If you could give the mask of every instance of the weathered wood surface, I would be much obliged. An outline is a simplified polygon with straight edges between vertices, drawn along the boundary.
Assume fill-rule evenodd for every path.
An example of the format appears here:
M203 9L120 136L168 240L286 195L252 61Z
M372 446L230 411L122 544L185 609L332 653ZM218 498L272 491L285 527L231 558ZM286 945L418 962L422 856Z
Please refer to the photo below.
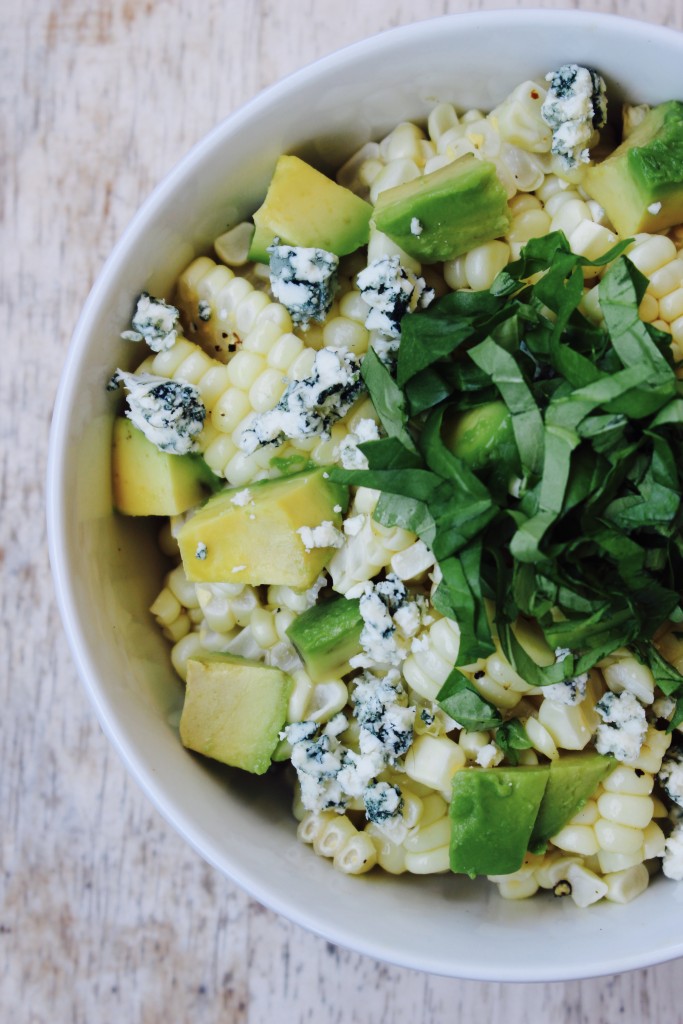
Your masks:
M451 981L390 967L336 948L265 910L203 863L158 816L110 749L78 683L54 604L47 557L43 511L46 450L51 408L69 336L87 292L112 245L149 191L198 138L239 104L287 72L360 37L418 18L462 10L517 6L602 10L683 28L681 0L598 0L574 3L551 0L501 4L495 0L344 0L177 0L4 0L0 71L2 110L2 228L0 418L0 843L0 1020L42 1024L197 1022L409 1021L424 1024L450 1020L516 1023L550 1019L558 1023L683 1020L681 971L678 963L608 979L563 984L510 986Z

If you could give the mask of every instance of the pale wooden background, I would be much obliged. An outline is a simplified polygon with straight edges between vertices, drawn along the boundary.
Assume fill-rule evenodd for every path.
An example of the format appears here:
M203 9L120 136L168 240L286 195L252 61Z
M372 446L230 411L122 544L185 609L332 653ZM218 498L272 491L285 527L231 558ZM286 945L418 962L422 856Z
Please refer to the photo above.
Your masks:
M32 1024L105 1024L313 1022L403 1022L488 1021L496 1024L551 1020L557 1024L683 1020L683 983L680 962L609 979L563 984L510 986L446 980L380 964L336 948L265 910L203 863L160 819L108 746L76 678L54 604L47 560L43 510L46 449L51 408L67 344L80 307L110 248L148 192L199 137L239 104L282 75L361 36L441 13L502 7L582 7L683 27L682 0L554 0L511 3L476 0L215 0L2 0L0 80L3 117L0 150L2 188L0 407L0 1020Z

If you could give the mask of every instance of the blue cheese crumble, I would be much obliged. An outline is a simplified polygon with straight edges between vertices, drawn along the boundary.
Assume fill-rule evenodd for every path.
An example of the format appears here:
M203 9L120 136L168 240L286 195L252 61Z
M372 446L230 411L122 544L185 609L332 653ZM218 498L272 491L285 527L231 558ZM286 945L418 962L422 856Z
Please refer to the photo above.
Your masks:
M346 414L363 389L359 358L352 353L323 348L316 353L310 376L299 380L291 380L277 405L272 409L253 416L242 432L238 446L249 455L264 444L280 444L286 439L301 439L313 436L329 439L331 425Z
M342 715L343 722L337 720L340 716L332 719L316 738L317 727L316 723L295 723L285 728L282 736L292 744L291 762L296 771L300 786L302 802L307 809L313 811L335 810L341 813L347 804L337 776L342 767L343 746L338 739L338 732L345 730L347 723L346 718Z
M195 556L197 559L204 560L207 558L208 551L206 543L200 541L197 545L195 553Z
M286 307L294 323L306 328L311 320L321 322L325 320L333 301L336 290L339 260L336 255L319 248L274 244L268 247L271 291L274 297Z
M292 723L283 730L281 738L288 740L292 747L291 762L297 773L303 807L312 812L333 811L342 814L351 799L361 798L365 790L384 768L380 755L357 753L343 744L338 737L348 728L348 719L340 712L319 730L317 723L310 722Z
M674 747L668 751L667 757L663 761L657 777L666 793L673 802L683 808L683 752L680 748Z
M207 322L211 319L212 313L212 309L211 305L207 300L201 299L198 303L198 314L200 321Z
M618 695L609 691L596 703L595 709L602 719L602 723L598 725L596 733L596 750L603 755L613 754L617 760L627 764L634 762L638 759L647 730L647 722L644 708L630 692L624 691Z
M341 442L335 451L335 457L345 469L367 469L369 464L366 456L359 450L358 445L370 441L379 440L380 436L377 424L371 418L362 418Z
M363 794L363 801L367 820L379 825L389 825L401 819L404 802L400 788L396 785L383 781L370 784Z
M126 415L148 440L162 451L182 455L198 450L196 437L202 430L206 414L206 410L201 400L199 390L193 385L144 373L137 375L117 369L108 387L113 390L122 382L128 392L127 403L129 408Z
M588 680L588 673L583 673L576 677L543 687L543 696L556 703L574 707L579 704L585 699ZM556 663L561 663L571 655L571 650L567 648L556 648L555 653Z
M407 601L407 591L401 580L395 574L389 573L385 580L375 583L368 581L349 591L346 596L359 596L360 600L359 608L363 623L360 640L364 652L350 659L350 665L354 668L388 667L399 664L406 656L407 652L399 647L396 642L397 624L394 620L394 615Z
M416 710L415 706L406 706L405 694L397 671L392 670L382 677L366 671L360 676L352 695L352 702L355 717L360 726L359 745L362 754L379 754L383 762L393 765L398 759L406 754L413 741L413 732Z
M131 324L133 329L122 332L121 337L125 340L136 342L144 340L152 351L157 352L166 351L174 345L177 337L177 327L180 316L179 310L162 299L156 298L143 291L138 298L135 312L132 318Z
M606 125L606 89L604 79L593 70L573 64L567 64L545 76L550 85L541 109L541 115L546 124L553 130L551 152L559 157L566 170L590 161L589 148L594 132Z
M370 308L364 324L368 330L377 330L392 339L400 339L400 325L404 316L418 307L424 308L434 299L434 290L426 288L425 279L416 276L402 266L398 255L385 255L373 261L362 271L358 274L356 280L363 299Z
M279 737L292 745L291 762L297 773L303 807L312 812L333 811L342 814L352 800L365 799L366 793L373 788L379 775L407 751L412 743L415 708L405 707L405 697L398 673L394 671L381 678L365 673L355 688L352 702L358 725L358 750L352 749L341 741L341 735L350 727L346 715L341 711L324 726L309 720L286 725ZM387 811L393 799L388 796Z

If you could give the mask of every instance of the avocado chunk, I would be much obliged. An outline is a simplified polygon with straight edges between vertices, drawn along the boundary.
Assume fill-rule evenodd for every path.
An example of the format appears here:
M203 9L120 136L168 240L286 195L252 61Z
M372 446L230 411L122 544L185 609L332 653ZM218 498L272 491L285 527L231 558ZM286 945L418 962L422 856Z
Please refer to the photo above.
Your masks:
M112 480L114 505L119 512L131 516L171 516L180 514L203 501L206 495L205 485L211 488L213 480L217 479L201 457L193 454L180 455L160 450L126 417L119 417L114 421L112 451Z
M618 233L624 237L640 232L655 232L679 224L683 219L683 103L672 100L651 109L643 120L617 149L603 161L587 169L582 182L585 191L603 207Z
M548 840L558 833L566 824L585 804L595 791L598 785L612 770L616 763L614 758L590 752L564 755L551 763L548 782L534 826L529 845L530 850L535 853L543 853Z
M381 192L377 200L373 217L375 225L412 257L424 263L431 263L451 259L485 242L505 234L510 224L510 214L505 190L497 175L495 165L468 154L431 173Z
M314 683L333 677L342 669L348 672L348 660L361 651L360 637L364 624L360 611L360 599L338 598L312 607L296 618L286 632L304 662L307 672Z
M255 483L246 488L230 488L217 493L183 525L177 536L186 577L193 582L225 582L255 584L283 584L300 590L310 587L325 566L334 550L331 546L306 548L301 536L297 531L303 527L315 528L325 521L340 528L343 513L349 503L347 486L333 483L325 474L323 469L314 469Z
M282 670L233 656L208 654L188 661L186 695L180 722L180 737L184 746L205 756L256 774L264 774L268 768L286 718L289 698L293 687L293 679Z
M490 769L466 768L456 772L453 778L450 809L451 825L450 864L452 872L469 874L468 876L509 874L519 869L523 862L549 775L549 766L532 766L500 767Z
M447 418L444 423L444 442L455 455L460 458L473 470L482 470L493 462L511 464L518 462L517 450L511 416L504 402L496 400L476 407Z
M339 256L349 254L368 242L372 206L344 187L338 184L299 158L291 155L283 155L278 158L275 171L262 206L254 214L255 231L249 252L249 259L265 263L269 262L268 248L276 237L283 243L296 246L319 248Z

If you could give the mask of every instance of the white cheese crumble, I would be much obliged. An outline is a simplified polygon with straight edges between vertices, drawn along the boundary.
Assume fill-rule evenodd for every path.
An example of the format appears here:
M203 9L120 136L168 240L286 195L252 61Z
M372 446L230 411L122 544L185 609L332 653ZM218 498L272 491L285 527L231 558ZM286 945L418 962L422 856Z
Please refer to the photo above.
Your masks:
M307 552L315 548L321 548L332 547L337 548L341 547L344 542L344 537L341 531L335 527L332 521L324 521L316 527L303 526L296 531L300 536Z
M318 577L311 587L304 592L305 605L306 609L312 607L316 602L320 593L325 587L327 584L327 578L325 573L323 572Z
M624 691L617 695L609 691L596 703L595 709L602 719L602 723L598 725L596 733L596 748L602 755L613 754L617 760L627 764L637 760L647 731L647 722L644 708L630 692Z
M661 210L662 206L662 202L654 202L647 207L648 211L653 215L658 214Z
M427 289L423 278L419 278L402 266L398 255L384 255L373 261L357 275L356 281L364 300L370 308L364 324L368 330L378 330L390 338L396 339L400 338L400 322L406 314L415 310L419 304L424 308L434 297L433 290Z
M244 564L240 565L238 565L233 567L232 571L233 573L237 573L245 570L248 567Z
M156 298L143 291L138 298L135 312L131 322L133 329L122 332L121 337L125 340L136 342L144 340L152 351L157 352L168 350L174 345L177 337L177 325L180 317L179 310L162 299Z
M411 219L410 227L411 235L418 236L422 234L423 230L423 226L421 222L416 216Z
M669 722L673 716L676 709L676 701L669 697L664 696L658 698L653 702L652 707L653 715L657 718L665 719Z
M675 826L673 830L665 842L665 850L662 862L662 868L664 875L673 880L678 881L683 880L683 823Z
M342 525L344 533L348 536L352 537L358 535L363 528L366 518L364 514L360 513L345 520Z
M126 398L128 406L127 416L136 427L160 450L174 454L183 455L197 450L196 435L201 432L206 414L198 389L192 385L144 373L137 375L117 369L107 387L114 391L122 382L128 392Z
M398 631L403 637L409 638L415 637L421 626L421 616L419 606L414 602L407 602L397 609L393 616L393 619Z
M570 169L581 163L587 163L590 159L588 147L595 131L603 127L606 122L606 87L603 79L593 70L573 64L567 64L545 76L550 85L541 109L541 117L553 130L551 152L560 157L565 168Z
M489 768L495 766L502 758L502 753L496 745L492 743L488 743L483 745L478 751L476 757L476 763L484 768Z
M287 308L294 323L306 327L311 320L323 322L331 307L336 289L339 260L336 255L319 248L275 244L267 248L270 255L270 280L273 296Z
M244 488L233 495L230 500L233 505L240 507L246 506L252 499L251 491L247 488Z
M346 414L363 389L359 359L353 353L324 348L316 353L310 376L299 380L290 380L280 400L273 409L253 416L239 438L239 448L249 455L264 444L280 444L286 439L300 439L314 436L329 439L331 425Z

